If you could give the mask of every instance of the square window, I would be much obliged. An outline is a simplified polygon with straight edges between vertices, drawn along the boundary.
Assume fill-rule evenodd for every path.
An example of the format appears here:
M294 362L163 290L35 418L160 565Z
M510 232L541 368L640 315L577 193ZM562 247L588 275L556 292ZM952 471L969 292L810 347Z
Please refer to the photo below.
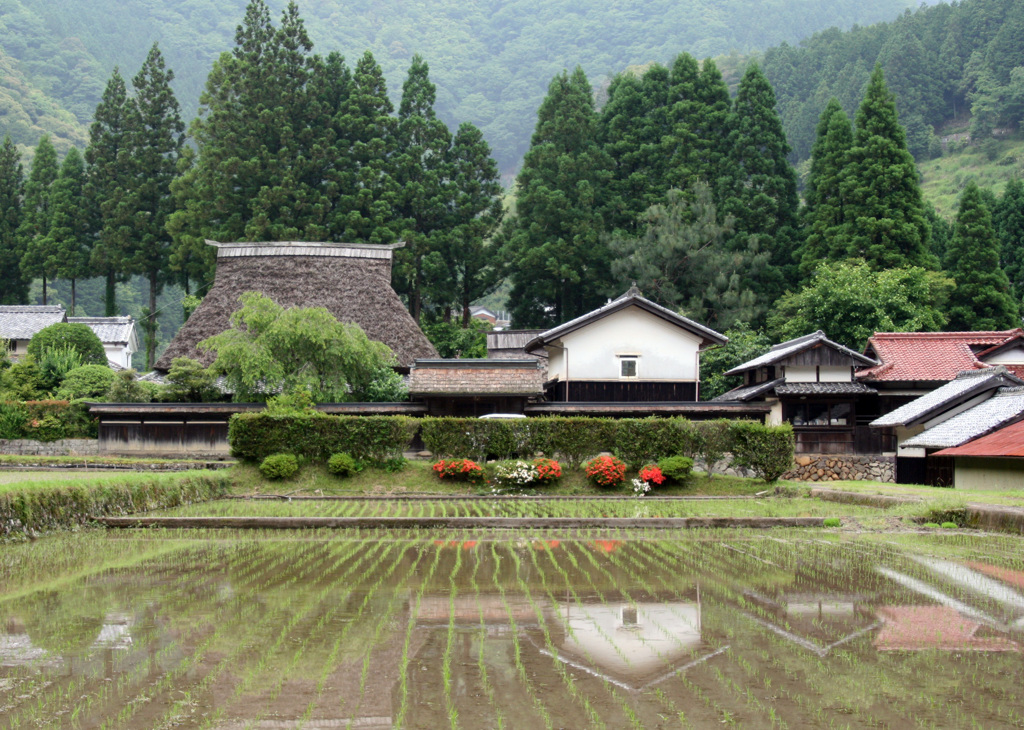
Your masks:
M622 358L620 361L620 376L624 378L633 378L637 376L637 358Z

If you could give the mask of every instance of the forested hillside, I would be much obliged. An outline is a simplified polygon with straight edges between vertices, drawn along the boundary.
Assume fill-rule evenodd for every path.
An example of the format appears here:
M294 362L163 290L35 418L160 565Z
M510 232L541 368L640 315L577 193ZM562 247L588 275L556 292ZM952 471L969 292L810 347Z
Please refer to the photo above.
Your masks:
M875 63L882 64L890 89L895 93L901 122L907 130L909 148L918 161L938 156L943 148L935 131L954 120L970 121L970 133L976 142L982 142L995 131L1017 126L1024 115L1024 11L1024 0L965 0L960 3L923 7L892 22L840 32L834 29L818 33L796 46L783 44L764 53L762 65L777 94L779 110L792 148L791 160L805 160L810 154L818 118L830 97L836 97L849 115L854 114Z
M667 62L682 50L699 57L758 50L784 41L795 42L819 29L888 20L914 0L648 0L626 3L591 0L516 0L470 3L463 0L435 0L425 3L372 0L304 0L298 5L318 53L340 52L351 65L367 50L371 50L385 73L393 101L398 97L399 81L417 52L430 64L437 91L437 114L452 127L465 120L481 128L505 174L515 169L526 149L537 109L551 77L580 63L594 85L632 64ZM8 113L0 133L9 133L23 150L36 144L40 129L51 133L59 151L80 143L112 68L138 69L152 43L157 41L176 76L175 89L187 121L197 112L199 96L214 60L232 45L235 28L244 11L245 0L89 0L85 2L55 2L51 0L0 0L0 47L17 65L12 74L3 74L0 87ZM275 17L284 8L285 0L269 3ZM32 120L32 125L12 124L11 118ZM75 116L79 126L71 125L62 110Z

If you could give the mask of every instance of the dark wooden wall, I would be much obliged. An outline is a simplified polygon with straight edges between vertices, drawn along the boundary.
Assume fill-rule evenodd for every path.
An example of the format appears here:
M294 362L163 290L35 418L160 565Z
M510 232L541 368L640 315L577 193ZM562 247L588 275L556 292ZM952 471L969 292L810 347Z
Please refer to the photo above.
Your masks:
M578 402L695 402L697 398L697 382L677 381L673 382L657 381L571 381L567 384L560 381L555 383L547 390L548 401L557 402L573 401ZM568 397L565 396L568 385Z

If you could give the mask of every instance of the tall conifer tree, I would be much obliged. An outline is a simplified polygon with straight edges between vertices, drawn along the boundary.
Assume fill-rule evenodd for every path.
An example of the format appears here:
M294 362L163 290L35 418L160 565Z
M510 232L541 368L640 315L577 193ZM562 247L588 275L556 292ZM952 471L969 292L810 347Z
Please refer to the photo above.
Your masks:
M48 234L52 216L52 198L59 171L56 152L48 135L44 135L37 145L25 189L25 197L19 231L25 250L21 264L24 275L42 278L42 303L47 305L47 282L53 278L58 265L57 253Z
M1008 182L993 212L993 222L996 228L1000 243L1000 258L1002 266L1015 290L1015 297L1019 302L1024 294L1024 184L1018 178Z
M600 210L604 186L610 176L610 162L596 140L597 118L591 88L581 67L571 73L565 72L555 77L539 110L537 125L518 180L517 214L509 223L504 258L510 269L512 284L513 318L519 327L544 326L566 321L594 309L603 302L610 288L608 280L610 263L607 246L602 237L604 223Z
M989 210L985 207L979 187L972 180L962 194L953 236L946 250L945 271L957 282L949 300L949 328L956 330L1001 330L1020 326L1019 304L1011 293L1010 283L999 262L999 243Z
M90 141L84 157L88 163L86 193L96 224L96 241L92 248L90 262L94 273L105 278L105 316L117 316L116 282L124 279L131 238L130 208L125 201L135 181L132 154L132 136L136 113L132 100L128 97L125 82L115 67L94 115L94 120L90 128Z
M62 163L58 178L54 184L52 198L52 210L48 238L56 260L55 277L70 281L71 286L70 314L75 315L78 279L91 275L90 254L95 224L85 193L86 177L83 158L76 148L71 148Z
M929 250L929 228L918 181L918 173L913 158L907 149L905 132L898 122L894 99L886 86L881 67L876 65L856 118L856 129L840 191L845 202L844 224L838 241L848 258L862 258L875 269L917 266L934 269L937 265Z
M21 268L21 260L24 255L23 241L18 234L22 208L22 198L24 191L24 174L19 152L8 134L0 147L0 304L26 304L28 299L28 283L23 276Z
M180 107L170 86L175 74L166 67L158 46L154 43L138 75L133 78L135 115L131 141L134 166L134 183L125 200L132 223L132 239L127 264L130 271L146 277L149 287L148 319L143 325L146 332L147 368L151 367L154 360L156 344L157 297L168 279L172 241L166 229L167 218L175 207L169 186L177 173L177 164L184 142L184 126L180 117Z
M806 207L802 210L805 238L800 267L800 271L804 278L810 277L823 260L841 260L845 252L834 249L833 245L845 219L844 205L840 185L848 154L853 142L853 131L848 117L834 96L827 104L818 124L816 140L812 148L810 168L805 191Z

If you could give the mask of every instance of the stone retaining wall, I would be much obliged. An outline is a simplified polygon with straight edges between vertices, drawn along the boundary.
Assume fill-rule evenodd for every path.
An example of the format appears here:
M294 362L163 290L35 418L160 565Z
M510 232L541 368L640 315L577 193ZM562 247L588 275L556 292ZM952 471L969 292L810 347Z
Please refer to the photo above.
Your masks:
M99 454L98 439L68 439L46 442L24 439L0 439L0 454L11 455L44 456L95 456Z
M795 457L796 466L782 477L790 480L823 482L841 480L864 480L886 482L895 482L895 458L878 455L816 455L802 454Z

